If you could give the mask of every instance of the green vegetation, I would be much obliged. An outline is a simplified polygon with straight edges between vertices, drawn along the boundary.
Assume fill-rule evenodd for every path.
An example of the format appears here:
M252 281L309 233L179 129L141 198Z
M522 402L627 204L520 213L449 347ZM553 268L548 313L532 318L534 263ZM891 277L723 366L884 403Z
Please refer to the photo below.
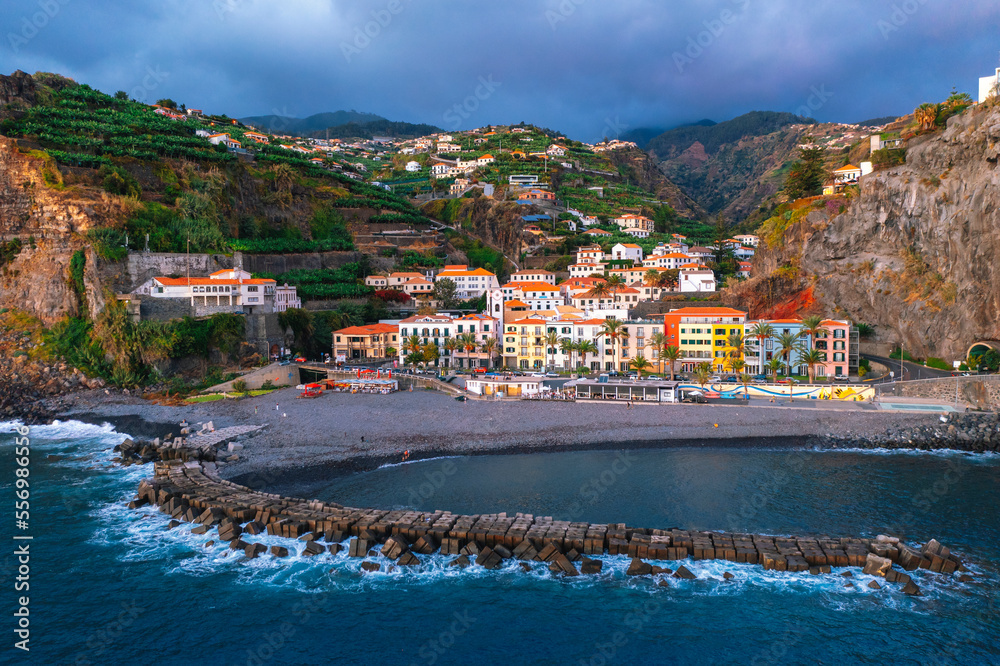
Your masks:
M108 262L116 262L124 260L127 256L126 237L125 232L116 229L104 228L90 229L86 235L91 241L95 251L98 256Z
M789 171L784 184L784 191L790 201L803 197L814 196L822 193L822 189L827 176L824 164L824 149L820 147L799 148L799 161L795 162Z
M13 261L20 252L22 248L22 244L19 238L15 238L7 242L0 241L0 267L4 267L9 263Z
M288 283L297 287L298 294L302 300L326 300L348 298L363 298L374 294L374 289L361 283L369 270L366 262L352 262L337 269L295 270L280 274L262 272L253 274L258 278L274 279L280 284Z
M82 313L86 311L86 289L84 281L84 276L86 261L86 256L83 250L76 250L71 257L69 266L70 278L70 285L77 299L79 309Z
M925 366L932 368L949 371L953 369L949 364L942 359L935 357L928 357L925 362Z
M207 320L198 321L188 318L175 322L133 322L122 302L111 300L94 322L79 318L66 318L42 333L42 352L47 356L61 358L90 376L101 377L115 385L125 387L143 386L160 377L156 365L165 359L198 356L208 359L211 348L227 354L235 354L244 338L244 319L236 315L218 314Z

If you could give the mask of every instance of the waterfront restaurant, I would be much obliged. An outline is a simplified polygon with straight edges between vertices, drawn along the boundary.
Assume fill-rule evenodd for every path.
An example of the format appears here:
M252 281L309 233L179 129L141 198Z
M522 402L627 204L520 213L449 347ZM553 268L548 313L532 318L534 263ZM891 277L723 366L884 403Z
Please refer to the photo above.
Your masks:
M670 403L679 402L681 398L678 382L654 380L624 381L620 380L614 381L610 380L606 377L601 377L596 380L585 379L567 384L567 388L576 388L576 401L614 401L649 402Z
M469 392L479 395L488 396L497 395L501 397L518 397L524 395L538 395L544 390L542 378L516 376L508 378L496 377L469 378L466 382L466 387Z

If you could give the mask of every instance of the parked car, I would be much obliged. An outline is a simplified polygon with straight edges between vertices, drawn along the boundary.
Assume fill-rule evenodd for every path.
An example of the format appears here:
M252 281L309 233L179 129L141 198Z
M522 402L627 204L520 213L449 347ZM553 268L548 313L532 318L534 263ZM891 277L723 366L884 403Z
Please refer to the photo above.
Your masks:
M730 375L723 377L722 381L732 383L739 382L739 378L737 376L733 375Z
M752 377L753 381L755 382L764 383L762 382L767 382L768 378L768 376L764 374L757 374Z
M659 380L663 379L660 376L656 375L650 375L645 378L648 380Z
M707 401L704 395L700 393L694 392L695 393L690 393L684 398L682 400L683 403L692 403L703 404L707 402Z
M551 378L558 378L560 375L557 373L553 372L552 372L545 373L545 376Z
M717 383L722 381L722 377L719 375L712 375L708 380L708 381L713 383Z
M307 359L303 356L299 356L293 360L297 363L303 363L307 362Z
M479 367L480 368L476 368L472 371L476 374L484 374L490 371L489 368Z

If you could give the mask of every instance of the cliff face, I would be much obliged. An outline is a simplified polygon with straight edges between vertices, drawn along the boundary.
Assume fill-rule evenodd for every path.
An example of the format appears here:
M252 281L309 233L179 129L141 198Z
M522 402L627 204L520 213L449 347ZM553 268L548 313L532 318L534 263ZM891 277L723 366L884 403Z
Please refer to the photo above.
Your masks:
M863 177L858 196L848 202L845 212L838 213L836 204L812 212L788 228L779 247L764 247L755 260L754 277L741 288L743 292L761 291L773 283L774 275L798 275L798 290L812 287L819 310L875 325L879 341L891 343L901 342L915 355L963 358L970 344L979 339L1000 339L1000 107L971 109L949 120L946 130L910 141L905 165Z
M86 256L84 283L86 287L86 307L93 316L103 307L103 291L96 273L97 259L81 234L92 228L123 217L122 205L116 198L75 188L63 188L55 164L17 151L14 141L0 136L0 242L18 238L23 247L11 262L0 268L0 308L17 308L28 312L49 324L63 317L81 314L77 296L70 284L69 264L74 251L83 250Z

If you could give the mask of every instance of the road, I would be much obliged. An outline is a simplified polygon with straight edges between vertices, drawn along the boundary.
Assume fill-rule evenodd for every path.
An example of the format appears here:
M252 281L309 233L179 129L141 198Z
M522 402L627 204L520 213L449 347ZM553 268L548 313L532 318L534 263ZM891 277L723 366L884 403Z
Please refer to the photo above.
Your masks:
M936 369L905 361L901 364L900 360L867 354L860 354L860 357L886 366L895 374L893 378L886 377L871 383L882 383L896 381L900 379L906 380L929 379L956 376L957 372ZM900 378L901 366L903 376Z

